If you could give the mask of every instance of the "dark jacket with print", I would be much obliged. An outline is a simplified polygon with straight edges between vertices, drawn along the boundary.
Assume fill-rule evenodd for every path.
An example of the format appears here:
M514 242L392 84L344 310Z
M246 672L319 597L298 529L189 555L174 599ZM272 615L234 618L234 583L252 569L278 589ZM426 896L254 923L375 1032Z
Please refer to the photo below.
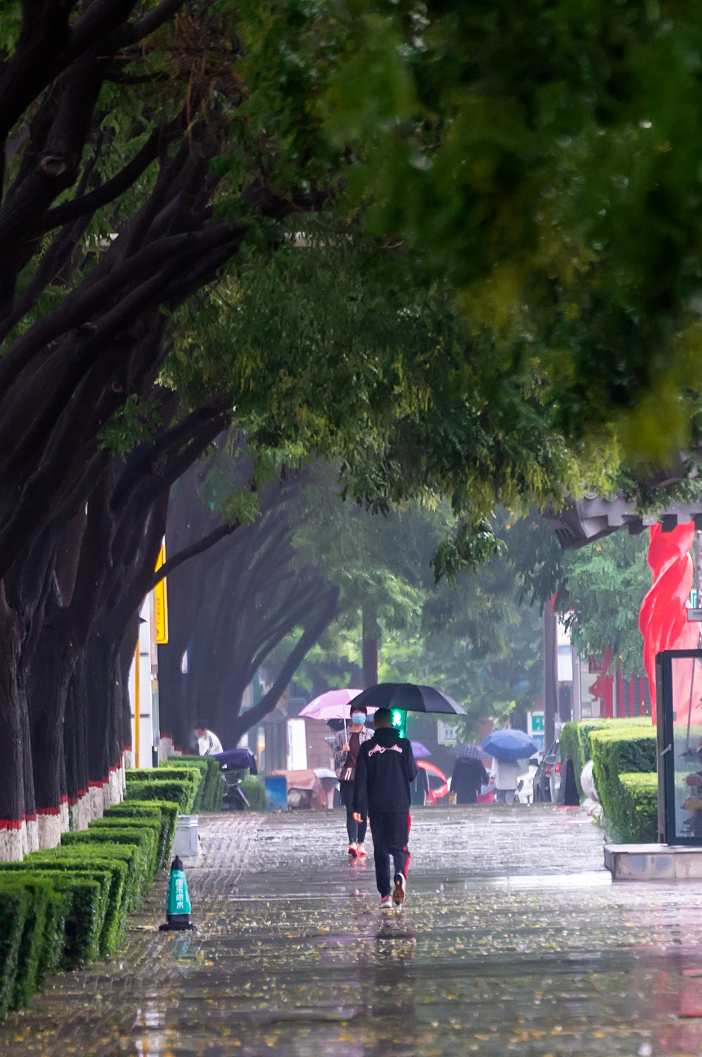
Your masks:
M353 810L365 816L387 812L408 812L410 807L410 783L416 779L417 769L410 741L400 737L398 732L391 728L379 728L372 739L360 745L356 767L354 787Z

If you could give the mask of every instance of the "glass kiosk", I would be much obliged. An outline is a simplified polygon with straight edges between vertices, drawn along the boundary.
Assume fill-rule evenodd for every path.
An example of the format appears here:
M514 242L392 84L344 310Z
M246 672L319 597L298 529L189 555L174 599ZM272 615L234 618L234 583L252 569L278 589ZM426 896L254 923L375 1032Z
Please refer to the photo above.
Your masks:
M666 845L702 845L702 650L672 650L659 653L656 658L658 782L658 820L659 840Z

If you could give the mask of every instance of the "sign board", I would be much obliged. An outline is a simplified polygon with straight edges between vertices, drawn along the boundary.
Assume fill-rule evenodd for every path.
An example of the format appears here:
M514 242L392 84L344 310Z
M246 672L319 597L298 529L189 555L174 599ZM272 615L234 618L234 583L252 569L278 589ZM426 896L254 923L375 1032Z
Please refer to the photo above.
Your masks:
M536 734L544 734L545 730L545 712L527 712L528 732L529 736L532 736Z
M168 644L168 618L166 578L164 578L154 587L154 602L156 633L156 642L159 644ZM166 560L165 545L165 540L163 540L156 565L156 572L164 565Z
M688 608L687 611L687 621L690 622L702 621L702 609L694 608Z
M456 727L442 720L437 720L437 741L439 745L455 745L458 736Z

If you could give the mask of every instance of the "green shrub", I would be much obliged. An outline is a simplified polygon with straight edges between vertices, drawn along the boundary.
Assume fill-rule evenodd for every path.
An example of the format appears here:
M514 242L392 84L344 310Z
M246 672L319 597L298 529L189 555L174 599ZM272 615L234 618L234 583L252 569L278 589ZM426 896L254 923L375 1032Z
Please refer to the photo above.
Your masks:
M248 775L240 782L240 787L248 802L250 811L264 811L266 806L265 785L261 778Z
M98 881L78 873L57 871L34 871L22 864L15 864L25 868L18 870L0 870L0 888L21 884L29 888L39 885L49 892L53 889L66 897L64 944L60 956L56 950L45 955L47 965L57 962L60 969L85 968L99 955L99 944L106 908L106 887ZM47 916L45 909L36 967L28 966L26 978L22 981L22 989L27 996L31 995L28 979L32 971L36 974L42 955L41 949ZM22 994L17 992L17 984L21 979L22 952L15 987L17 1000L20 1004L24 1000Z
M179 808L178 803L162 800L151 801L125 801L110 808L105 814L105 818L157 817L160 822L158 869L162 868L168 863L178 818Z
M623 773L619 776L622 792L618 823L618 838L624 843L656 843L658 839L658 775L654 773Z
M1 865L20 867L19 871L1 871L0 876L0 890L8 884L16 885L15 876L30 894L31 898L25 919L19 947L16 974L10 1004L15 1008L20 1008L26 1005L38 988L37 981L44 943L47 913L52 887L50 879L36 875L23 868L21 863L9 863Z
M194 768L200 771L203 778L192 808L192 813L221 810L222 798L224 791L224 781L218 761L212 757L206 756L171 756L165 764L161 764L161 769L168 768Z
M133 845L102 842L78 843L74 845L63 845L50 851L52 857L74 861L84 861L105 860L121 862L126 866L126 883L124 900L125 912L139 908L142 891L142 871L143 854L140 848Z
M62 846L76 846L82 848L92 845L110 845L115 844L134 847L138 853L136 883L134 887L134 895L130 905L131 910L139 908L146 892L150 886L152 878L149 868L149 863L153 856L154 833L149 830L139 830L133 827L124 829L115 827L62 834Z
M159 850L161 835L161 823L160 818L148 818L144 817L132 818L115 818L107 816L93 821L89 824L88 833L96 830L117 828L118 829L133 828L150 830L153 834L153 845L152 852L149 862L149 869L152 880L159 865Z
M26 875L48 881L52 888L60 890L65 887L65 881L89 880L97 883L99 890L96 911L99 922L97 949L93 951L91 946L87 957L92 961L103 949L103 938L109 906L111 882L111 874L109 870L93 864L82 869L77 866L74 870L67 870L51 864L35 864L33 856L29 855L22 864L12 863L1 863L0 878L6 869L18 867ZM68 911L65 918L66 928L68 928L69 916ZM78 921L74 914L74 920Z
M195 786L186 778L180 780L171 780L158 782L144 781L131 781L127 783L124 803L135 801L143 802L152 800L173 802L178 803L179 814L191 814L196 792ZM181 775L188 772L180 771Z
M595 784L606 822L615 840L622 840L629 827L628 817L620 777L623 773L651 773L656 770L657 754L656 732L651 728L646 729L629 727L622 729L609 729L592 731L589 736L590 748L593 760Z
M95 879L75 873L58 871L50 876L53 887L65 893L69 900L66 918L66 944L60 966L63 969L86 968L99 956L100 938L103 927L106 908L102 885Z
M107 881L107 903L104 923L100 939L100 950L102 954L112 953L123 938L126 928L128 869L126 861L105 856L101 858L91 855L76 856L71 858L54 854L53 850L34 853L26 858L23 865L36 870L61 870L88 876L103 883Z
M45 937L39 964L37 980L37 987L39 991L44 989L47 979L59 971L66 942L66 931L67 915L70 904L70 900L65 892L57 891L52 887L46 916Z
M4 886L0 898L0 1021L4 1021L12 1000L17 972L19 952L26 920L33 901L32 893L26 887L16 884Z
M636 717L617 719L598 718L573 722L568 722L564 724L559 735L559 747L561 760L570 757L573 761L576 782L579 794L581 798L585 795L581 785L580 777L583 767L591 758L591 752L589 734L596 730L622 730L626 727L649 730L653 729L650 717Z
M181 813L188 814L192 813L193 806L199 789L203 782L203 773L196 767L161 767L154 769L126 770L127 790L128 794L130 785L145 782L154 784L159 783L167 783L172 781L183 782L188 782L192 788L192 796L188 804L188 810ZM164 799L173 799L170 797L160 796ZM131 798L127 795L127 799Z

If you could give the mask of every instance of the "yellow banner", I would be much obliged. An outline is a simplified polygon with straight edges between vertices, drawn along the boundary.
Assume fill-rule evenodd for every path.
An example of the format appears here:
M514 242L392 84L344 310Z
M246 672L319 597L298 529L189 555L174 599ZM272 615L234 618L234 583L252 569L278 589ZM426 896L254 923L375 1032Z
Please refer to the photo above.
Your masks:
M158 583L154 589L154 606L156 630L156 640L158 644L168 644L168 617L167 596L166 577ZM164 565L166 560L165 543L165 539L162 543L161 548L156 565L156 571Z

